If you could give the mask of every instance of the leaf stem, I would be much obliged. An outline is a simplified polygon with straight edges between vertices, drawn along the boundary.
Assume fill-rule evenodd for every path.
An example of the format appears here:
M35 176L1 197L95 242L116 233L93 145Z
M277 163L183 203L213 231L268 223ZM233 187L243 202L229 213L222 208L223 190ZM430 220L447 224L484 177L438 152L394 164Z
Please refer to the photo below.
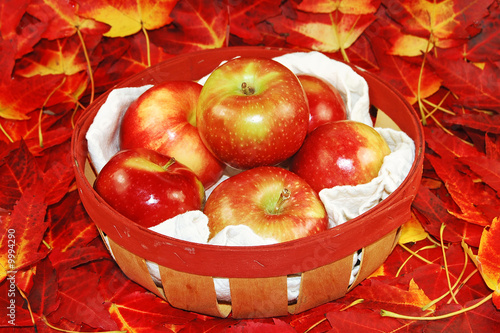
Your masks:
M31 307L30 303L27 297L24 293L19 286L16 285L16 287L19 293L26 302L29 313L34 327L36 332L36 324Z
M424 262L429 264L433 264L433 262L432 262L418 254L418 253L411 250L403 244L399 244L402 248L414 256L418 258Z
M447 296L447 295L451 293L452 295L451 299L449 300L455 299L454 296L457 293L453 291L459 284L461 279L465 273L466 267L467 267L468 259L467 253L464 251L465 256L463 269L462 270L460 274L452 288L452 290L450 290L445 293L439 297L430 302L421 309L425 311L430 307L437 303Z
M401 271L403 268L414 255L412 253L403 263L398 270L395 276L398 277L401 272ZM415 254L419 252L419 251L436 248L438 246L436 245L429 245L424 247L423 247L414 252ZM421 257L420 259L422 259Z
M42 116L44 112L44 109L50 99L55 92L60 89L65 82L67 77L65 76L64 75L63 79L59 85L53 89L47 97L42 106L40 110L38 122L38 126L39 144L40 147L43 148L43 142L42 123Z
M0 123L0 128L1 132L5 135L10 142L12 143L15 141L12 138L6 131Z
M382 309L380 312L380 316L389 317L402 319L413 320L426 320L428 321L433 320L437 320L449 318L466 312L474 309L480 306L488 301L493 298L493 293L490 294L477 303L469 307L463 308L463 309L439 316L429 317L408 316L388 311Z
M467 283L470 278L478 272L480 271L477 268L469 274L461 283L458 289L460 289ZM450 304L452 300L451 298L450 298L447 304Z
M417 100L419 108L421 115L422 124L427 126L426 116L424 111L425 107L422 102L421 93L421 89L423 77L424 67L425 69L426 58L430 48L431 42L433 38L432 34L431 34L428 39L426 49L423 58L421 66L417 84Z
M323 322L327 320L326 316L325 318L323 318L317 322L315 323L306 330L303 332L305 333L309 332Z
M151 67L151 57L150 42L148 34L143 22L141 22L141 28L145 36L146 40L146 44L147 60L147 67Z
M358 304L360 304L364 302L364 299L360 298L361 299L358 299L354 301L348 305L340 309L339 311L345 311L345 310Z
M86 61L87 65L88 73L90 81L91 87L91 93L90 102L88 103L92 103L94 99L95 89L95 85L93 75L93 73L87 49L83 36L78 26L77 25L76 30L80 40Z
M422 101L431 106L434 107L434 110L427 115L425 116L427 117L429 116L438 110L451 115L456 115L456 113L447 109L446 109L441 106L449 95L450 95L450 91L447 92L447 93L439 103L439 104L436 105L436 104L426 99L422 99Z
M448 268L447 259L444 247L443 237L443 233L446 226L443 222L440 228L440 239L443 257L444 264L447 281L448 287L451 294L452 299L454 300L457 305L458 303L453 292L453 287L451 286L450 275Z

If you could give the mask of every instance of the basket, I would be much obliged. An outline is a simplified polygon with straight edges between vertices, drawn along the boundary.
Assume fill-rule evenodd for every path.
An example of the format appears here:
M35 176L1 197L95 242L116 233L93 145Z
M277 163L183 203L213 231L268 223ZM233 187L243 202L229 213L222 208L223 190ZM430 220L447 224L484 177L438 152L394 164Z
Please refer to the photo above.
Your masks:
M367 81L370 91L370 103L380 110L377 115L376 126L397 128L405 132L415 143L415 159L408 175L400 186L384 200L372 209L354 219L321 233L301 239L272 245L243 247L207 245L184 241L155 233L125 218L110 207L92 188L95 177L89 160L85 135L97 112L108 96L109 92L103 94L89 106L76 125L72 140L72 155L80 197L87 212L97 227L120 268L129 278L167 301L174 307L215 317L252 318L274 317L299 313L343 296L382 265L397 243L401 225L410 219L412 202L419 186L422 173L424 140L422 127L414 110L399 93L371 73L356 68L352 68ZM261 47L230 47L180 55L161 63L125 80L115 88L141 86L147 84L155 84L165 80L189 80L198 79L208 74L222 61L241 55L271 58L285 54L293 50ZM213 281L216 277L227 278L230 285L231 303L218 302ZM287 277L301 275L299 294L295 302L289 303L287 296ZM148 269L147 261L158 264L161 278L160 284L154 282ZM350 281L354 258L361 249L362 255L355 281Z

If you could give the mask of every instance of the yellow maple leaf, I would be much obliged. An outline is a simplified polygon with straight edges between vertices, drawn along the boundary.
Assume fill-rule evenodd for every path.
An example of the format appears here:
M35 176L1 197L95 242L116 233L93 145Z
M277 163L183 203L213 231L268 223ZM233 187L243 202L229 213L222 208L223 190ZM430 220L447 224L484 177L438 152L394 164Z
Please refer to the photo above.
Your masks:
M103 35L107 37L122 37L132 35L140 31L143 27L148 30L157 29L173 21L170 14L178 0L128 0L124 1L112 0L105 1L97 0L88 1L82 2L79 12L82 16L95 19L95 20L110 25L110 30Z
M349 14L360 15L366 14L375 13L380 5L380 0L312 0L305 0L297 5L297 9L308 12L315 13L330 13L337 10L345 14Z
M404 224L403 223L401 234L399 240L399 244L404 244L412 242L417 242L426 238L428 234L424 229L421 224L416 218L416 217L412 215L412 218Z

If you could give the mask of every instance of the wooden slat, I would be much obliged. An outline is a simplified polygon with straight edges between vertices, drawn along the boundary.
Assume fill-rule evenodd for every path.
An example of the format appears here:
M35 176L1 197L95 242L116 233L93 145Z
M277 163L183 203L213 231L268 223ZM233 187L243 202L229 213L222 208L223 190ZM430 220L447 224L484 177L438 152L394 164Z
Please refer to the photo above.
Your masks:
M286 276L278 276L280 277L258 278L229 278L233 316L235 318L258 318L283 316L288 314L288 307L287 284Z
M109 246L114 257L121 270L127 275L127 277L164 299L165 297L162 290L157 287L151 276L144 259L133 254L117 244L108 237Z
M353 263L353 255L349 255L344 258L330 264L311 270L304 272L302 276L299 294L296 305L290 307L290 313L299 313L325 303L341 297L345 295L348 289Z
M177 271L160 265L159 269L164 292L167 300L174 307L217 317L227 317L231 311L231 306L226 304L218 304L214 284L212 277L198 275Z
M382 265L387 258L391 252L395 243L395 239L399 236L397 228L380 239L364 248L361 260L360 270L359 271L356 279L349 289L351 289L371 274L378 268Z

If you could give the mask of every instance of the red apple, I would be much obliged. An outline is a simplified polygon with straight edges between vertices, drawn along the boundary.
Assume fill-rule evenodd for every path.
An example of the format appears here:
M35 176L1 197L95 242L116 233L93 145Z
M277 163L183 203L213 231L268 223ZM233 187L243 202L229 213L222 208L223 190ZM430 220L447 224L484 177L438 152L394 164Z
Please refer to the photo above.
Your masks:
M192 170L177 161L173 158L148 149L137 148L135 149L123 150L114 155L102 169L95 181L94 188L107 203L117 211L129 219L146 227L150 227L155 225L184 212L203 209L205 194L204 187Z
M248 226L258 235L264 238L273 238L280 242L292 240L314 234L327 229L328 225L328 217L324 207L317 194L303 179L283 168L271 166L262 166L245 171L227 179L215 188L207 200L204 210L209 219L208 226L212 237L227 226L240 224Z
M329 82L321 78L312 75L304 74L297 75L302 85L308 99L310 115L309 120L308 134L321 125L329 122L346 119L346 106L339 91Z
M222 161L234 168L245 169L265 165L276 165L293 155L300 147L307 133L309 114L307 100L303 89L296 75L283 65L271 59L251 58L234 58L218 67L211 73L203 87L198 100L197 119L198 130L205 145Z
M216 183L223 173L224 164L216 159L204 145L200 138L196 125L196 105L202 86L196 82L188 81L166 81L149 89L130 105L123 118L120 132L121 148L125 149L141 147L155 150L163 154L174 157L181 163L191 168L206 188Z
M384 138L372 127L357 121L343 120L322 125L308 135L303 145L291 161L290 170L303 178L318 192L324 188L329 188L339 185L355 185L367 183L377 176L386 155L390 154L390 150Z

